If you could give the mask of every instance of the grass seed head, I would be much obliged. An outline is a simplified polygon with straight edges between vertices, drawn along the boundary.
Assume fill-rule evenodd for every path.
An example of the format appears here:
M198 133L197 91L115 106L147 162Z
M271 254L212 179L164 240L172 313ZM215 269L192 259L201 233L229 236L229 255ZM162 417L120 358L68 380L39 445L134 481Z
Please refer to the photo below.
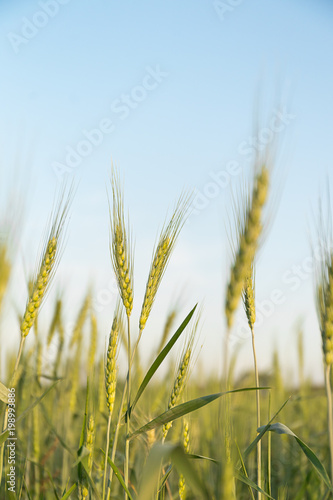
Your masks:
M112 210L110 208L110 252L113 266L116 277L120 295L128 317L131 315L133 304L133 258L131 248L130 240L127 233L125 222L123 202L123 195L120 186L119 178L113 168L112 170L111 181L113 199Z
M144 329L152 308L157 292L168 263L173 249L180 231L185 221L185 217L189 206L190 198L187 196L181 196L177 204L173 214L169 222L161 232L153 257L148 279L139 321L139 328L141 333Z
M113 412L116 392L117 376L117 369L116 365L118 346L119 325L119 321L118 312L116 312L113 322L109 338L108 348L107 353L105 367L105 379L106 399L106 403L111 416Z
M65 224L72 197L72 189L71 187L66 195L64 188L61 193L57 205L51 217L51 226L46 241L38 269L33 280L33 283L20 328L22 337L26 337L33 325L53 278L57 265L57 261L60 255L62 239L64 232Z
M254 325L256 319L255 298L255 291L253 275L253 268L251 268L251 272L245 279L243 293L243 298L244 306L250 329L253 331Z
M322 346L325 365L333 365L333 252L328 260L327 259L321 272L320 280L317 285L317 307L321 333L322 339Z
M249 196L245 205L244 213L240 214L238 219L240 226L238 229L238 241L226 294L225 311L227 320L228 328L232 327L233 321L234 313L239 303L244 286L244 282L255 256L259 243L260 236L262 232L262 210L267 199L270 175L268 167L264 164L255 178L251 196Z

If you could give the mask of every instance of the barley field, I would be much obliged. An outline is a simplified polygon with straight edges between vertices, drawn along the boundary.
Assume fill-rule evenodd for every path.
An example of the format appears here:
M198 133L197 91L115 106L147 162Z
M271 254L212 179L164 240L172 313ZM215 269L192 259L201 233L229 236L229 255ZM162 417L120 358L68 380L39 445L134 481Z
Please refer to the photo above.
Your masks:
M225 301L221 306L225 319L225 327L219 348L223 359L223 374L209 377L195 368L199 357L197 339L204 305L194 304L192 310L182 310L175 304L161 324L158 348L148 364L141 361L139 347L172 253L191 209L192 195L184 191L159 233L153 252L144 297L135 297L133 284L135 276L132 228L126 216L126 195L120 182L118 171L112 166L108 191L110 258L118 286L118 297L107 337L105 352L98 353L99 320L92 307L92 291L87 289L69 339L64 327L63 298L58 294L46 329L39 328L38 317L66 249L63 245L75 190L72 184L65 184L56 198L35 270L30 279L25 310L18 313L17 329L20 333L20 342L15 351L6 352L6 377L1 383L1 498L62 499L70 498L91 499L127 498L134 499L170 498L241 499L327 499L332 496L333 446L331 371L333 360L333 287L331 217L318 208L316 233L322 254L316 270L315 297L318 314L318 336L321 333L325 386L317 387L305 377L303 334L301 328L297 334L299 386L287 385L282 372L278 352L274 353L270 375L259 371L256 354L256 256L263 244L266 221L265 210L270 198L273 158L269 149L258 157L252 169L252 176L236 198L232 209L235 227ZM229 343L235 312L243 306L252 340L253 370L240 378L233 373L238 351L229 351ZM13 266L10 250L11 242L2 239L0 253L1 304L5 297ZM121 349L126 353L125 377L119 373L119 353ZM132 317L134 301L142 303L140 317ZM26 337L33 337L32 347L26 348ZM161 365L168 366L164 376L158 374Z
M170 2L155 0L136 1L14 0L0 3L0 407L0 500L333 500L333 205L332 201L333 71L333 2L325 0L218 0Z

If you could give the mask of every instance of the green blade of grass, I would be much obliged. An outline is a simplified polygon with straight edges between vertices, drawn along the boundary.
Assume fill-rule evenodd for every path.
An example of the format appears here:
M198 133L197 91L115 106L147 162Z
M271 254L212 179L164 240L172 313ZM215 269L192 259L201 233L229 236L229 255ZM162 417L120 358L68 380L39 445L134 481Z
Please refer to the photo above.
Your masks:
M273 424L269 424L268 431L277 433L277 434L290 436L294 438L318 474L324 482L327 487L332 491L333 491L332 485L329 478L325 468L319 459L313 451L294 433L288 427L281 423L277 423ZM263 428L259 427L258 431Z
M236 447L239 455L239 459L241 464L241 467L243 471L243 475L248 479L248 475L244 461L239 447L236 441ZM249 491L252 500L255 500L254 495L252 489L252 487L248 484Z
M159 354L156 358L147 372L143 380L133 401L130 411L131 412L134 408L145 389L148 384L155 373L165 358L181 335L190 321L194 313L197 306L197 304L187 316L176 332L164 348Z
M269 426L290 400L290 396L283 404L276 413L275 413L266 426L262 426L261 429L262 429L257 436L247 448L244 453L244 458L248 458L247 457L256 446L258 442L264 435L267 431L269 427Z
M61 498L61 500L67 500L71 494L72 493L74 492L77 487L77 483L73 484L69 490L65 493L64 494Z
M273 500L275 499L263 490L257 486L258 485L241 473L236 471L235 472L235 478L240 481L259 492L268 498Z
M201 397L176 406L172 408L161 414L157 417L129 435L128 438L131 439L138 435L148 431L154 428L159 427L167 423L175 420L185 415L201 408L212 402L217 399L227 394L234 393L249 391L253 391L261 389L268 389L268 387L262 387L258 388L249 388L237 389L225 392L210 395Z
M132 500L133 500L131 494L126 486L124 481L119 470L110 457L107 457L108 462L111 467L113 470L117 478L123 489L126 493L127 494L129 499ZM105 451L101 450L104 455L105 455Z
M57 381L53 383L50 387L45 390L43 394L39 397L27 408L19 415L16 420L16 424L26 417L33 408L38 405L41 400L52 390L59 381L58 379ZM0 435L0 445L2 445L9 435L9 431L5 429Z
M194 454L189 454L189 452L186 456L190 459L197 460L202 460L209 461L218 465L221 463L218 460L208 457L200 455Z

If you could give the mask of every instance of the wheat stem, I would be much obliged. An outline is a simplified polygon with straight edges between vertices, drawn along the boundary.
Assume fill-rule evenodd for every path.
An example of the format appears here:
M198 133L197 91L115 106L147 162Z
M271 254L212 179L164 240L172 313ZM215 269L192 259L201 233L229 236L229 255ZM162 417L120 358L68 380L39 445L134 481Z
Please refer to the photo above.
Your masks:
M332 398L332 394L330 377L331 369L331 365L326 365L325 370L325 384L328 410L327 414L328 422L329 437L330 457L330 466L331 480L333 483L333 421Z
M131 349L130 326L130 317L131 316L127 315L127 321L128 343L128 372L127 395L127 407L126 426L126 430L125 453L125 466L124 470L125 482L126 487L128 488L129 478L129 465L130 455L129 438L128 438L130 430L130 404L131 398L130 400L131 386L131 367L132 363L131 356ZM125 493L125 500L129 497L125 491Z
M255 376L255 382L257 389L259 386L259 374L258 370L256 354L255 346L254 331L251 327L252 344L254 364ZM261 440L259 440L257 444L257 484L260 489L261 487ZM261 427L260 426L260 398L259 389L256 392L256 401L257 423L257 428ZM262 496L260 492L258 492L258 500L261 500Z
M111 419L111 415L109 412L107 428L106 444L105 457L104 467L103 488L102 499L104 500L105 498L106 481L107 477L107 472L108 466L107 468L108 461L109 447L110 435ZM108 496L109 494L110 486L110 482L109 480L108 489Z

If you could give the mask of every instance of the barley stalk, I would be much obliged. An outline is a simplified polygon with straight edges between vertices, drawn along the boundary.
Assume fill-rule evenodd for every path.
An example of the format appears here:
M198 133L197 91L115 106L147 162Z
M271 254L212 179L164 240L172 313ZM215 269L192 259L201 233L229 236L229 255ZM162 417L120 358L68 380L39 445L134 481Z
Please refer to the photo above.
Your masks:
M254 273L252 264L250 270L245 279L243 293L243 301L246 314L251 333L254 365L256 387L259 388L259 374L255 347L254 326L256 318L255 299L255 291L253 273ZM257 483L259 488L261 488L261 440L259 440L257 444ZM260 427L260 394L258 389L256 392L257 429ZM259 491L257 495L258 500L261 500L262 496Z

